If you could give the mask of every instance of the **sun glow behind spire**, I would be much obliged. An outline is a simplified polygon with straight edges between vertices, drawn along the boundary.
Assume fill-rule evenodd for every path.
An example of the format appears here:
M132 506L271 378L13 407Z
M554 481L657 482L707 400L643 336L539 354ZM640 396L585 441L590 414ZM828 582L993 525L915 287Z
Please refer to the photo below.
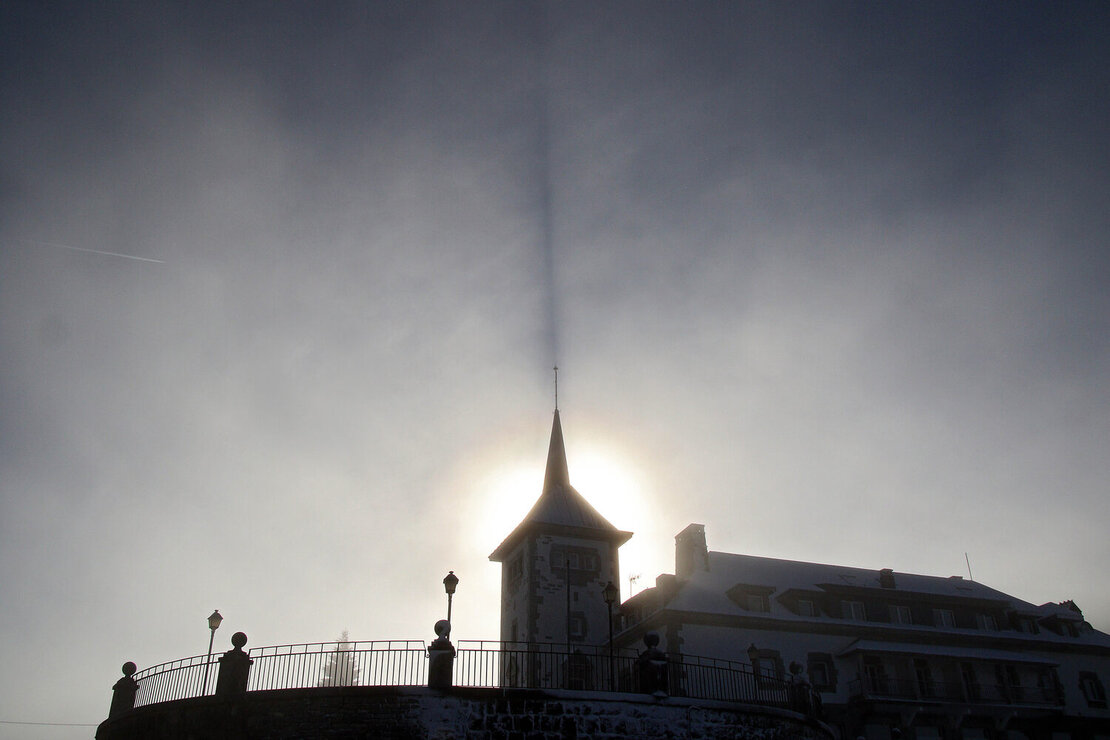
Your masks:
M631 462L629 456L606 446L591 443L581 446L568 443L568 463L571 484L616 528L634 533L632 540L621 548L621 565L622 581L631 572L637 572L649 566L642 561L649 544L654 544L656 524L651 519L653 497L642 469ZM539 497L543 487L544 468L542 456L535 456L530 459L493 464L473 477L473 506L469 508L469 525L473 527L475 543L487 555L522 521ZM628 598L626 580L621 599ZM499 579L501 574L491 571L490 575Z

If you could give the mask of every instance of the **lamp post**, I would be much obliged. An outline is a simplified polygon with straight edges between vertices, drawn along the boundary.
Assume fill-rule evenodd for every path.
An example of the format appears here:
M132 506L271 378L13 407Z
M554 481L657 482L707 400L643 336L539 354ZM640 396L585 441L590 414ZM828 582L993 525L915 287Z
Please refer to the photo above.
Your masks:
M614 679L613 642L613 605L619 600L619 591L612 581L609 581L603 590L603 596L608 608L609 660L609 669L610 691L615 690Z
M207 694L207 682L211 660L212 649L214 640L214 634L220 625L223 619L218 610L214 610L212 614L208 617L208 624L210 631L210 643L208 648L207 659L205 665L203 688L202 694Z
M447 622L451 623L452 597L456 590L457 585L459 581L458 577L454 575L453 571L449 571L448 575L443 580L444 585L448 600Z

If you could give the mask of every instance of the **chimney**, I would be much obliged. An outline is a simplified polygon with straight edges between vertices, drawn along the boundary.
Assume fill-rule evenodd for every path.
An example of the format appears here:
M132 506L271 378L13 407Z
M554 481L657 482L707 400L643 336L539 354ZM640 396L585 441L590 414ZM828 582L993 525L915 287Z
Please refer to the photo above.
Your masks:
M676 557L675 573L679 579L689 578L695 571L709 571L708 555L704 525L691 523L675 537Z

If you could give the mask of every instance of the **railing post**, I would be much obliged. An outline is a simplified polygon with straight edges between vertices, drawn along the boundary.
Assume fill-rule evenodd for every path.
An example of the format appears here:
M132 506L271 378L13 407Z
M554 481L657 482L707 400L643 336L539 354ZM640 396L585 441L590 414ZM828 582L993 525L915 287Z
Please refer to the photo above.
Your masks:
M138 684L131 676L137 671L135 663L129 661L122 665L123 676L113 686L113 694L108 718L113 718L134 708Z
M247 642L247 636L242 632L236 632L231 639L234 648L219 658L219 668L215 692L216 696L227 697L241 695L246 693L250 667L254 662L242 648Z
M450 630L450 623L446 620L438 620L434 627L437 637L427 649L427 653L429 661L428 672L428 688L444 689L451 688L453 684L453 664L456 652L449 640Z
M646 648L637 659L637 668L639 676L641 692L651 694L660 698L668 696L668 680L666 655L661 651L657 649L660 639L657 633L649 632L644 635L643 640Z

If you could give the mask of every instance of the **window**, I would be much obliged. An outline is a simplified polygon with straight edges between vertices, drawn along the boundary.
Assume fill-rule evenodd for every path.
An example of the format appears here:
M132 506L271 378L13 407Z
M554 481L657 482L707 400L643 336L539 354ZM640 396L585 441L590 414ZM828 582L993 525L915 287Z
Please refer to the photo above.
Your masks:
M1038 671L1037 682L1038 688L1040 692L1042 700L1049 703L1056 703L1059 698L1059 692L1057 691L1058 679L1057 675L1054 669L1049 668Z
M1085 671L1081 671L1079 675L1080 677L1080 688L1090 708L1107 708L1107 701L1104 687L1097 675L1093 672Z
M523 556L518 554L508 565L508 580L510 587L515 588L519 583L523 575Z
M587 634L587 626L585 616L582 612L573 612L570 617L569 621L570 633L570 638L576 640L581 640L585 638Z
M750 656L752 659L752 666L754 674L759 681L781 680L783 676L783 663L779 652L775 650L758 650L754 656Z
M996 665L995 670L997 684L1002 688L1008 701L1015 702L1021 702L1025 700L1024 691L1017 668L1013 665Z
M811 617L817 616L814 603L812 600L802 599L797 600L797 612L800 616Z
M774 587L749 584L738 584L726 591L726 596L734 603L749 612L770 612L770 595L775 591Z
M836 691L836 672L831 654L825 653L809 653L807 660L807 671L811 685L815 691Z
M887 686L886 673L885 668L882 663L881 659L876 656L864 656L864 684L867 692L871 694L884 694L888 693L890 687Z
M1039 632L1036 622L1033 618L1027 617L1021 617L1018 621L1018 628L1021 632L1031 634L1038 634Z
M933 609L934 625L938 627L951 628L955 626L955 621L953 611L946 609Z
M979 614L977 617L978 628L982 630L996 631L998 628L996 619L993 615L985 614Z
M843 618L848 619L861 620L866 620L866 610L863 602L855 601L841 601L842 606Z
M745 599L745 606L749 611L762 612L769 612L769 605L767 596L763 594L756 594L748 593Z
M980 687L975 669L971 663L961 663L960 666L961 677L967 698L971 700L979 700L981 696Z
M889 607L890 613L890 622L897 624L912 624L913 622L910 607L903 605L892 605Z
M578 571L597 572L599 568L599 557L597 552L591 548L577 547L557 546L552 547L550 554L550 566L553 571L562 571L569 565L570 571Z
M923 697L932 697L935 693L935 688L930 667L927 660L921 659L915 659L913 662L914 671L919 695Z

